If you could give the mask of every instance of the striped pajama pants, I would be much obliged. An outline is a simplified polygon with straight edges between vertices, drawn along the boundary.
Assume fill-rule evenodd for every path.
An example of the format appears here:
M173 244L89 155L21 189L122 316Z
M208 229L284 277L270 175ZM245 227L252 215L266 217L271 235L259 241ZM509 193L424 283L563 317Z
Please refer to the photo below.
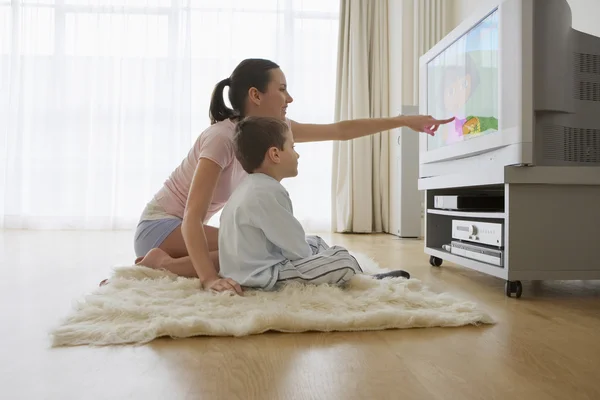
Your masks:
M359 274L363 272L357 261L345 248L338 246L329 247L323 239L317 236L307 236L306 239L312 250L313 255L307 258L293 261L287 260L278 264L278 277L277 282L295 281L312 284L327 284L342 285L352 278L355 274Z

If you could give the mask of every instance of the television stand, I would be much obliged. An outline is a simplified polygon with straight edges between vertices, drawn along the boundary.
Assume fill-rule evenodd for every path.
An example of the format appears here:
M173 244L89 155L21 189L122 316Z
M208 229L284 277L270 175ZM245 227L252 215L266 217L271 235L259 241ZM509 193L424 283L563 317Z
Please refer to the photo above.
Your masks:
M597 247L600 242L600 167L573 167L509 166L493 170L471 171L463 174L439 176L419 179L419 190L425 190L425 253L430 255L430 264L438 268L445 261L504 279L506 296L522 297L522 280L587 280L600 279L600 264ZM477 194L494 194L504 196L504 208L491 211L474 211L436 208L434 202L436 195L473 195ZM497 258L465 253L457 247L449 247L453 240L457 246L473 244L471 240L479 240L478 236L494 232L501 225L502 246L486 246L494 253L501 249L501 265L497 265ZM453 221L459 221L463 225L473 221L472 236L466 240L453 239ZM494 226L494 230L484 230L478 234L476 226Z

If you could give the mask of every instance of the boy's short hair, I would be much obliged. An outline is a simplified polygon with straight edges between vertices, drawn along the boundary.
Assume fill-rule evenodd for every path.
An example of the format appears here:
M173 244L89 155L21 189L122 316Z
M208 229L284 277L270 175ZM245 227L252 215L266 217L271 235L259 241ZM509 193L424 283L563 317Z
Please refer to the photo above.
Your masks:
M248 173L252 173L262 165L266 154L269 148L274 147L283 150L284 144L286 140L286 134L289 129L288 125L280 119L268 117L258 117L248 116L237 123L234 138L234 147L236 157L244 169Z

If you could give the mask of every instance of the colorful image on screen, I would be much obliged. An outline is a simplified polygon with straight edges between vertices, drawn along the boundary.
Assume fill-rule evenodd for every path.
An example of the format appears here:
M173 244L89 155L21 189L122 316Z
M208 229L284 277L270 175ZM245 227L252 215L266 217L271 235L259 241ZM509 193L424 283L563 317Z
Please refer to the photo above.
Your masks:
M455 121L439 127L436 136L428 136L428 149L431 150L494 133L498 131L498 21L497 12L494 12L427 64L427 103L428 113L438 118L455 117Z

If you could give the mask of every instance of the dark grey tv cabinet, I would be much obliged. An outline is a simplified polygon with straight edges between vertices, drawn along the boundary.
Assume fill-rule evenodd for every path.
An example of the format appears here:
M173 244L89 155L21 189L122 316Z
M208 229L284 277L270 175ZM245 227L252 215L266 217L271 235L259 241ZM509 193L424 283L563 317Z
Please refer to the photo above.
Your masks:
M506 295L520 297L522 292L521 280L585 280L600 279L600 167L551 167L511 166L489 171L468 171L464 174L419 179L419 189L425 191L425 253L429 255L431 266L441 266L443 260L504 279ZM456 255L444 250L443 245L452 242L452 219L497 222L503 223L504 263L502 267ZM482 191L502 191L505 201L505 208L500 212L466 212L434 209L434 196L441 194L477 193Z

